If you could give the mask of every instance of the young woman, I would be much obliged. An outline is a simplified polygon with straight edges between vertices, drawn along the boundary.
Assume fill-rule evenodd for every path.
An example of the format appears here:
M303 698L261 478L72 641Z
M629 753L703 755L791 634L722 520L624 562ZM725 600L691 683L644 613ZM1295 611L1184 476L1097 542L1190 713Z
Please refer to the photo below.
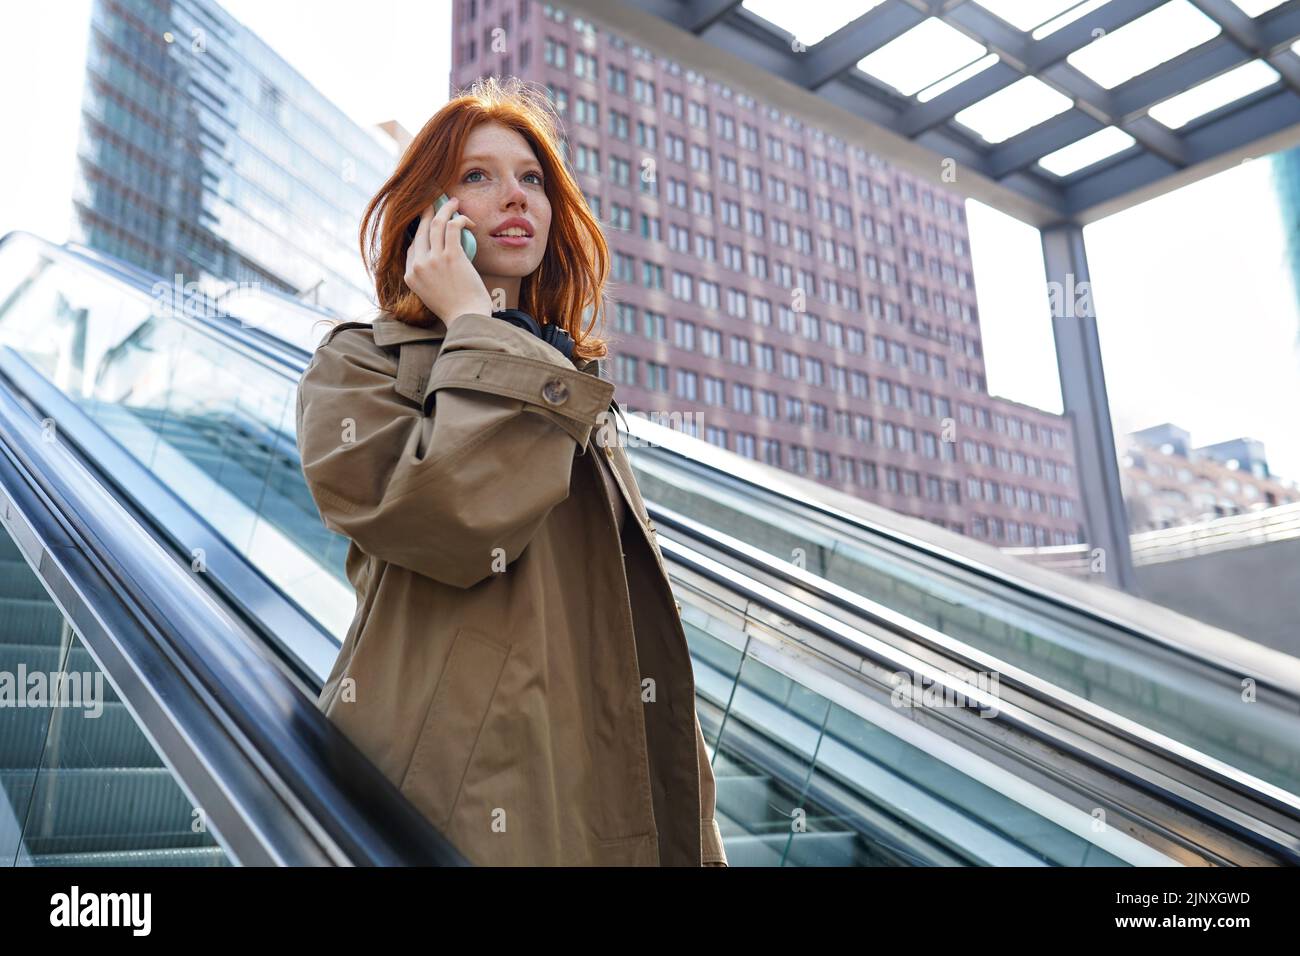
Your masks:
M346 565L358 608L318 704L472 863L484 865L727 865L715 812L715 782L696 712L692 662L659 547L610 411L615 387L598 374L607 347L580 319L602 314L609 250L558 147L557 121L543 95L525 83L488 79L446 104L422 129L367 209L361 225L361 251L375 282L380 311L373 322L337 325L318 347L298 389L297 434L305 476L325 525L350 539ZM558 343L492 313L516 308L572 337L572 356ZM478 238L472 262L461 247L466 228ZM433 201L444 192L452 200L435 214Z

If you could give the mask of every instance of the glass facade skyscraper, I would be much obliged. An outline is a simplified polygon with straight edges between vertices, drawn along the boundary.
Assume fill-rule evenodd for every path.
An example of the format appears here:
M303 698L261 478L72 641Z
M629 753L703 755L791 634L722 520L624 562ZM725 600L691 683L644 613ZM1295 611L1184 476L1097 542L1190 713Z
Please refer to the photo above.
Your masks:
M214 295L239 282L298 297L349 318L361 318L373 305L373 296L357 250L356 231L364 206L394 165L397 146L387 147L378 134L358 126L217 3L202 0L94 0L79 148L73 238L170 280L177 274Z

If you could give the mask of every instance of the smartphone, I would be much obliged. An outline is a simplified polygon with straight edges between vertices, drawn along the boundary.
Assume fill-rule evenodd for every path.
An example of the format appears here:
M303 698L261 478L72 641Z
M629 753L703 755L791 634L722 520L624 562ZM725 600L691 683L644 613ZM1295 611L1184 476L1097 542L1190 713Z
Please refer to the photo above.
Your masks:
M475 256L477 249L477 243L474 234L467 228L461 231L461 243L467 257L471 262ZM419 223L419 216L407 227L406 235L408 242L414 239ZM440 211L443 205L449 201L449 197L444 193L435 202L434 210L435 214Z

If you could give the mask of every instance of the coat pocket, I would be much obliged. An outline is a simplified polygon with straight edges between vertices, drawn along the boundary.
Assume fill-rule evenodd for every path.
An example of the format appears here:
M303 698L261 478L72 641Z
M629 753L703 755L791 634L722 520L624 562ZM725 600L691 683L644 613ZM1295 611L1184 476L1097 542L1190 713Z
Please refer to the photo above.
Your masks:
M491 712L498 684L510 654L510 648L497 643L480 631L462 626L457 632L436 687L400 789L435 825L445 828L452 815L484 725Z

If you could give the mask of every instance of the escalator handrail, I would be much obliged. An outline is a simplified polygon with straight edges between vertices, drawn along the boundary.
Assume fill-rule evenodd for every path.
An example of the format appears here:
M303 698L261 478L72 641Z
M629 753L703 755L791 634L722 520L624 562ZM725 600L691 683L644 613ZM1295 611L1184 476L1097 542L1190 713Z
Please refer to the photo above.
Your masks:
M238 549L231 545L211 524L63 392L10 347L0 346L0 380L44 418L56 423L59 437L70 445L104 487L113 489L117 499L133 511L141 524L154 530L178 555L193 558L196 549L203 551L204 580L217 590L224 608L267 636L266 641L318 692L340 647L340 640L280 589Z
M760 570L786 586L804 591L831 606L846 610L853 618L895 634L919 648L936 651L950 659L956 657L964 670L999 673L1003 685L1016 688L1042 703L1051 712L1067 714L1215 782L1236 791L1300 822L1300 797L1187 745L1065 690L1028 672L912 619L905 614L781 560L754 546L723 534L688 517L654 505L647 505L671 552L676 550L678 537L693 549L705 546L718 551L729 566ZM838 639L833 632L814 627L818 636L856 652L861 648Z
M195 331L215 339L257 359L259 363L294 381L301 375L310 356L305 350L257 327L243 325L236 316L208 315L206 304L198 297L187 293L180 308L166 309L166 315ZM60 246L30 232L15 230L0 237L0 257L26 245L34 246L42 255L59 264L85 270L99 278L107 277L148 298L152 298L153 284L142 270L106 253L75 246ZM326 314L316 315L318 321L327 322L333 320Z
M52 441L7 388L0 388L0 490L5 496L3 514L28 559L60 605L76 621L78 606L97 621L114 621L116 628L82 628L81 636L137 714L166 712L175 729L145 725L158 742L171 739L171 764L185 763L213 801L239 807L228 825L241 833L242 859L333 864L464 864L464 858L423 818L369 760L315 706L210 597L56 439Z

